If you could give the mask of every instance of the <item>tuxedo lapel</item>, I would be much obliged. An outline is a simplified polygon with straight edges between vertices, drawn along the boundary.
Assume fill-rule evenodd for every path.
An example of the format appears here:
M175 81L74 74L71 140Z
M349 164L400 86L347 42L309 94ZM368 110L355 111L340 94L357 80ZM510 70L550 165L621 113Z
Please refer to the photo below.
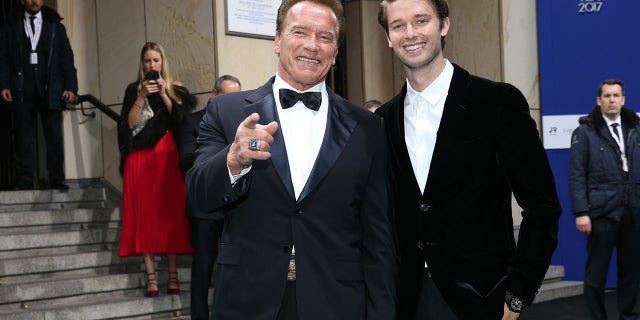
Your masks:
M466 103L459 98L467 96L466 90L469 79L469 73L454 64L454 73L447 97L445 103L442 118L437 133L437 137L428 177L425 188L425 195L431 190L436 190L432 186L441 185L439 181L446 181L447 177L447 169L457 156L456 149L459 142L458 136L468 129L464 127L467 122L465 119L468 115Z
M407 91L407 85L405 84L399 94L397 95L389 102L390 106L389 112L385 116L385 121L390 138L392 151L390 153L394 156L400 170L404 178L400 178L401 181L409 181L417 194L420 194L420 190L414 173L405 138L404 117L404 102Z
M246 99L252 103L244 107L247 116L253 113L258 113L260 116L260 124L265 125L273 121L280 123L276 110L276 106L272 90L273 78L269 82L259 89L253 94ZM283 136L281 130L277 130L273 137L274 141L270 146L270 150L271 156L270 160L277 173L286 189L292 198L295 196L291 179L290 171L286 149Z
M328 89L329 103L329 109L327 117L327 124L322 144L319 151L311 173L297 201L300 202L314 190L328 173L341 153L348 141L357 123L350 115L344 104L336 98L332 91Z

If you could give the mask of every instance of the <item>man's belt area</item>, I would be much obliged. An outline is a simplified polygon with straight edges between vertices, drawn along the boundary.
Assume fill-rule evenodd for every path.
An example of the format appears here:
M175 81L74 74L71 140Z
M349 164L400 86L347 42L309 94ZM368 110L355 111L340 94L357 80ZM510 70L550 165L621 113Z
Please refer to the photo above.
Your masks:
M296 269L295 258L291 258L289 262L289 269L287 275L287 281L296 281Z

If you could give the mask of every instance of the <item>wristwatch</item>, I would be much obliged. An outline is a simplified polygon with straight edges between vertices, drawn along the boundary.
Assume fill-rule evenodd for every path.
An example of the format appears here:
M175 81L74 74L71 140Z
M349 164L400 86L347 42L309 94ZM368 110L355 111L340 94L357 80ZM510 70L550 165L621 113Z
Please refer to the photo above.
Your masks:
M524 307L524 303L523 300L515 296L511 293L507 291L505 297L505 302L509 310L516 313L521 313Z

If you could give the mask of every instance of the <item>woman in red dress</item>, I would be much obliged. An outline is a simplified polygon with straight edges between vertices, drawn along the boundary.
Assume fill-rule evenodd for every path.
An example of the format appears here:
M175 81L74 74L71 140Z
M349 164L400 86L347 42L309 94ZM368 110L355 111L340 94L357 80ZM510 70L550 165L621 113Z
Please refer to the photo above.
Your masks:
M142 47L138 80L127 87L124 98L120 121L118 127L118 137L121 156L120 170L123 175L123 194L122 227L119 256L143 255L148 278L146 295L150 297L158 295L158 283L155 268L155 255L168 255L168 294L176 294L180 292L177 274L176 255L193 253L190 243L188 221L184 214L186 199L186 194L183 176L180 170L178 151L173 133L177 131L177 126L195 103L195 98L183 87L173 81L164 49L156 43L148 42Z

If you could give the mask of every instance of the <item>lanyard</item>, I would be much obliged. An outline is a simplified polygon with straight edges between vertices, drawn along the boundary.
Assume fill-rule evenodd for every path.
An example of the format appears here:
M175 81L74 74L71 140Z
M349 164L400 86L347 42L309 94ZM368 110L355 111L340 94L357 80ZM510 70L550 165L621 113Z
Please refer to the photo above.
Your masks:
M38 42L41 34L41 30L42 28L35 27L36 31L32 30L31 26L29 22L29 18L25 18L27 19L24 19L24 27L26 31L28 37L30 41L31 45L32 52L35 52L37 47ZM34 21L34 27L36 24L35 19Z

